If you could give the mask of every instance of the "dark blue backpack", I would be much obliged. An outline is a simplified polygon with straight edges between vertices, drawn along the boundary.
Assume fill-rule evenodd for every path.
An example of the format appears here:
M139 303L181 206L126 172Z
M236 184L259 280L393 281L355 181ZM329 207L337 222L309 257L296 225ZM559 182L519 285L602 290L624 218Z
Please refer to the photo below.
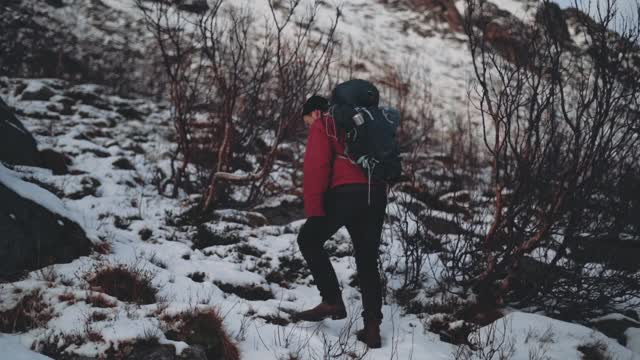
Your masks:
M399 148L396 138L396 133L400 120L400 113L392 107L379 107L379 92L373 84L365 80L355 79L338 84L334 89L330 101L329 113L335 120L336 126L344 129L346 134L345 143L347 156L367 173L368 177L391 184L398 181L402 172Z

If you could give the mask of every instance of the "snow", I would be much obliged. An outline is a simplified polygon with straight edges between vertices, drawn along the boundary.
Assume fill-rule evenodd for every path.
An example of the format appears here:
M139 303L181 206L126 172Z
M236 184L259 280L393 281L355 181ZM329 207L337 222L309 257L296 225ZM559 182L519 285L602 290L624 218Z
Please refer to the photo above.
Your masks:
M51 358L45 356L38 353L32 351L28 349L28 345L21 343L19 336L8 335L0 333L0 353L3 359L12 360L51 360Z
M250 227L241 218L249 213L236 210L224 210L215 212L224 219L205 223L204 228L221 236L234 235L239 243L229 245L215 245L199 249L191 247L196 228L167 226L166 222L197 198L172 199L159 196L148 178L158 161L166 161L168 144L165 136L170 125L163 121L164 111L147 102L143 102L152 112L145 123L124 121L111 112L84 106L90 117L64 116L59 123L61 135L54 141L46 135L37 135L39 143L47 143L55 150L77 154L71 169L82 174L53 176L50 172L26 167L0 168L0 181L64 214L74 213L82 217L84 226L108 242L112 248L109 254L84 257L67 264L57 264L48 268L55 274L53 281L43 281L35 271L21 281L0 285L0 293L12 293L0 302L0 311L11 307L20 297L7 289L41 289L45 300L54 310L54 316L44 327L33 329L19 335L1 338L4 347L10 338L11 351L25 351L35 341L44 341L52 332L64 334L86 329L99 333L105 341L70 346L66 351L86 356L97 356L111 346L156 334L161 344L173 344L178 354L188 345L165 338L160 314L176 314L196 308L216 308L224 317L224 325L242 351L243 359L264 359L296 352L303 358L319 357L329 344L339 342L360 354L366 350L353 334L360 326L361 294L349 284L356 270L348 235L343 228L328 243L342 255L331 257L348 309L349 318L341 320L326 320L317 324L301 323L282 326L268 323L260 316L276 316L288 318L287 312L313 306L321 300L317 289L311 285L311 277L289 279L287 287L265 280L268 273L279 268L285 258L302 259L295 240L304 218L282 226ZM605 341L613 354L633 359L635 355L612 340L583 326L559 321L538 315L515 312L500 320L511 322L516 349L515 359L527 359L531 349L543 347L552 358L581 359L576 346L593 339ZM458 347L440 340L439 335L426 330L424 319L406 313L387 293L387 304L383 305L382 348L368 351L364 359L420 359L425 354L434 359L450 359ZM158 288L159 304L135 305L105 295L116 307L100 309L92 306L85 301L93 292L86 283L85 276L104 264L123 264L153 273L152 284ZM26 175L75 191L79 179L88 174L101 183L98 196L60 200L50 193L20 179ZM231 284L235 286L258 286L273 293L273 298L265 301L244 299L221 290L216 283ZM402 253L402 246L394 238L393 230L386 226L383 235L383 267L392 264ZM389 198L388 215L401 216L408 211L406 206L420 202L409 194L395 192ZM109 136L80 141L72 138L92 128L94 120L115 119L115 127L104 130ZM133 132L150 134L147 142L140 143L146 153L139 154L123 148ZM541 334L550 326L554 329L554 343L531 343L530 328ZM111 163L122 156L129 159L137 170L113 170ZM289 195L265 200L261 207L277 206L283 202L299 200ZM444 298L421 292L415 299L419 302L447 302ZM442 266L437 254L429 254L428 264L438 275ZM236 249L239 245L255 248L262 256L245 255L241 257ZM131 219L128 227L120 228L114 225L115 215ZM0 92L13 106L20 107L29 103ZM25 117L25 126L32 131L40 126L40 120ZM143 228L152 230L152 238L142 242L138 233ZM430 216L453 220L452 215L441 211L429 211ZM389 290L400 287L402 280L390 274ZM204 281L198 284L188 276L195 272L204 272ZM90 321L90 315L97 311L107 316L104 321ZM108 150L106 157L100 157L86 149L103 148ZM60 301L60 294L73 293L74 302ZM406 225L409 232L417 231L418 224L409 220ZM629 330L630 346L637 343L637 334ZM134 102L126 99L110 98L110 101ZM434 279L427 279L425 285L433 285ZM143 182L134 182L140 176Z
M205 223L201 228L222 236L236 235L239 244L215 245L199 249L192 247L197 228L170 226L167 222L197 201L196 197L173 199L159 196L151 175L158 168L169 174L169 157L174 147L167 139L172 132L167 110L149 100L100 95L106 102L128 104L145 113L143 122L127 120L115 112L80 103L75 105L76 115L64 116L54 124L59 135L54 138L38 131L37 143L74 155L72 168L98 180L100 185L96 196L60 200L51 193L20 179L25 172L41 181L55 185L66 193L79 190L81 175L54 176L49 172L18 168L14 171L0 165L0 181L26 198L34 199L56 213L75 219L88 231L106 240L112 247L110 254L96 254L65 264L52 265L58 278L49 284L39 280L33 271L26 279L9 284L0 284L0 312L18 300L15 295L5 296L8 288L42 288L48 303L56 309L54 318L46 325L18 335L0 335L0 352L15 355L15 359L45 359L27 350L33 341L43 340L50 331L66 333L84 328L89 314L98 311L108 314L107 320L89 323L89 328L101 334L106 342L89 342L67 350L87 356L98 356L109 346L143 337L148 333L158 334L160 343L174 345L179 355L187 344L166 339L158 313L175 314L194 308L216 307L224 317L225 327L241 349L243 359L265 360L298 351L302 358L321 357L328 343L342 342L359 354L364 353L364 346L355 340L354 331L361 326L360 292L349 284L356 270L353 256L336 256L332 259L348 308L349 318L342 320L281 326L267 323L258 316L274 315L288 318L286 311L306 308L320 301L319 293L311 283L311 278L289 279L287 288L267 281L267 275L281 266L283 257L302 261L295 239L304 218L282 226L251 227L237 220L247 214L236 210L217 211L224 219ZM360 60L371 70L354 75L381 74L387 65L403 66L419 73L403 74L415 81L415 96L430 92L437 132L444 131L456 115L466 115L466 87L471 76L469 55L462 35L438 31L441 25L426 23L407 30L401 29L404 22L420 23L412 11L396 11L378 2L355 0L343 3L343 16L337 30L342 43L351 45L338 53L338 65L363 48L367 51ZM551 359L581 359L577 346L594 339L605 341L613 354L625 359L636 359L640 346L638 329L628 329L629 346L636 354L589 328L534 314L512 312L495 324L498 328L507 323L516 346L515 359L528 359L533 349L543 349ZM427 331L421 318L407 313L387 294L382 326L383 348L368 351L364 359L450 359L458 347L441 341L438 334ZM117 306L98 310L85 301L91 292L83 276L104 264L125 264L152 271L154 285L159 289L157 305L134 305L106 296ZM0 89L0 95L11 105L25 112L25 126L32 132L46 128L41 120L28 117L31 113L46 112L49 102L22 101L9 89ZM273 292L275 298L264 301L252 301L221 291L216 282L238 286L256 285ZM402 245L394 239L394 232L386 225L383 235L383 266L387 266L402 256ZM410 204L421 203L409 194L394 191L390 197L386 215L402 218ZM498 6L524 18L532 16L528 2L513 0L495 0ZM262 21L270 21L266 0L241 0L233 3L250 6ZM106 5L129 16L139 17L131 0L103 0ZM342 253L348 253L351 246L347 233L343 228L328 242ZM255 209L277 207L283 203L299 201L296 195L284 195L267 199ZM335 8L322 5L319 9L319 32L327 28ZM129 159L137 170L115 170L111 163L121 157ZM238 256L237 245L249 246L263 252L262 256ZM104 89L96 85L86 84L73 87L73 91L103 93ZM430 254L428 261L435 275L443 268L437 254ZM88 29L88 36L101 37L86 19L80 19L77 29ZM423 214L453 221L456 215L426 209ZM416 219L406 219L405 230L411 235L421 230ZM87 140L75 138L98 128L108 135ZM422 291L415 300L424 302L445 300ZM128 227L120 228L114 225L116 215L130 220ZM73 303L60 301L59 294L72 292L77 300ZM399 287L401 279L390 275L388 292ZM195 272L203 272L206 278L199 284L188 277ZM154 233L148 241L141 241L139 231L144 228ZM137 154L126 148L132 144L141 146L145 154ZM549 328L553 328L553 341L549 342L543 335ZM132 134L146 134L146 141L133 141ZM433 35L423 36L417 30L433 31ZM29 86L41 81L20 79ZM465 193L457 192L441 197L445 199ZM472 199L481 194L472 191ZM106 122L114 127L101 127Z
M632 351L637 354L640 354L640 328L628 328L625 332L625 334L627 338L627 347Z
M635 353L621 345L614 339L609 338L603 334L581 325L564 322L540 315L515 311L508 314L491 325L486 326L480 329L481 338L488 339L492 329L497 335L498 339L503 338L508 342L513 342L516 350L513 360L528 360L530 354L541 353L551 359L582 359L582 354L576 348L581 345L602 341L607 347L607 352L614 358L635 360L640 359L640 353Z
M590 320L593 322L598 322L608 320L623 320L631 322L636 323L640 326L640 322L627 316L623 314L617 313L612 313Z

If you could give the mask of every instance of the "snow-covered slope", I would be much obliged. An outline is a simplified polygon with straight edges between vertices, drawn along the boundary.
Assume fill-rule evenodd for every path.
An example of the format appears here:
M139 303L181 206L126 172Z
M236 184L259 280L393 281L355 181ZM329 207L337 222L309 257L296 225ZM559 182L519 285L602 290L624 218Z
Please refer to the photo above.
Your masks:
M11 173L47 184L63 197L64 206L81 218L84 227L93 229L107 245L104 252L30 273L23 280L0 285L0 311L12 308L26 294L37 293L46 319L18 336L0 338L1 347L24 357L27 353L15 348L20 344L37 344L36 349L51 349L52 338L75 334L75 343L55 342L61 351L93 357L124 343L155 336L160 343L173 344L178 353L186 344L167 339L163 317L196 308L216 307L223 315L225 328L239 345L243 359L281 358L297 353L302 358L321 358L326 351L336 354L346 348L356 354L364 354L366 350L352 334L360 325L359 292L351 282L355 269L347 234L341 230L329 243L349 314L348 319L310 324L289 322L289 312L316 304L321 299L304 267L295 268L302 261L295 242L301 219L282 226L264 226L259 214L254 214L252 223L243 212L218 211L216 219L199 227L187 225L175 226L176 217L189 203L189 199L173 200L158 195L152 177L157 167L167 166L170 133L165 107L145 100L126 99L110 95L98 86L72 86L57 80L40 80L36 86L50 86L56 94L48 101L24 101L15 96L16 89L37 81L4 78L0 95L21 114L26 127L34 133L39 143L74 156L70 174L55 176L35 168L15 167ZM502 319L495 327L509 329L505 337L516 344L514 359L528 359L531 352L543 349L549 358L581 359L577 346L602 340L610 353L626 359L640 357L611 339L584 327L539 316L515 312ZM364 359L451 359L459 348L440 340L440 335L424 330L427 319L403 312L402 307L389 296L383 311L383 348L368 351ZM99 290L91 286L90 278L100 267L120 265L150 274L151 284L158 290L156 303L138 305L102 294L109 307L98 306L94 299ZM384 242L385 266L402 251L386 229ZM63 115L56 111L58 104L74 94L82 99L72 106L73 114ZM224 239L226 244L201 243L202 233L215 234L209 239ZM123 108L134 109L138 118L125 117L121 114ZM93 184L92 191L70 197L88 184ZM398 287L400 279L389 278L390 289ZM397 211L396 197L392 197L389 212ZM434 253L430 261L437 267L438 259ZM553 340L544 335L547 330L553 333Z
M0 335L0 354L38 359L20 346L50 347L56 335L78 335L82 341L56 344L58 350L93 357L124 343L156 336L160 342L174 345L178 353L186 344L168 338L163 316L197 308L216 307L224 317L224 325L240 348L243 359L283 358L298 353L301 359L322 358L327 351L335 356L346 349L360 356L366 351L352 333L360 325L359 292L352 279L356 269L347 235L342 229L329 243L350 316L346 319L315 324L289 323L289 312L316 304L320 300L295 243L302 218L280 226L266 225L262 214L224 210L215 213L214 219L200 226L178 223L178 215L196 202L191 198L169 199L158 195L156 187L158 168L168 173L173 130L168 121L168 105L140 98L112 96L109 90L95 85L74 85L55 79L29 80L1 77L0 95L16 109L41 146L53 148L72 157L71 174L56 176L37 168L19 167L1 172L46 184L63 198L64 207L104 245L104 252L31 273L20 281L0 285L0 311L12 308L24 295L37 291L49 317L20 335ZM352 55L364 65L355 75L382 79L389 66L401 68L414 80L414 96L430 93L437 131L446 131L455 116L466 116L467 83L470 79L470 62L463 34L451 30L447 23L436 21L401 1L390 4L360 0L344 1L338 36L343 45L336 66L347 63ZM639 359L640 355L585 327L515 310L493 326L507 331L503 336L514 344L514 359L530 359L533 353L552 359L582 359L578 346L602 341L613 356L623 359ZM132 0L64 1L69 6L50 10L50 15L67 25L76 37L91 43L124 44L131 41L137 52L144 54L149 39L136 31L130 40L124 37L127 28L142 29ZM440 340L440 335L427 331L428 316L409 314L389 295L383 309L383 349L368 351L364 359L453 359L459 347ZM93 299L99 291L88 281L98 268L120 264L151 275L153 285L158 291L156 303L138 305L103 294L112 307L98 307ZM495 0L497 5L527 22L534 18L531 1ZM49 86L56 94L48 101L21 101L19 88ZM402 250L387 227L384 237L384 269ZM318 32L327 27L335 8L324 1L320 8ZM269 19L266 0L241 0L259 16ZM387 211L392 215L402 211L403 194L395 194ZM270 199L262 207L276 207L289 197ZM390 276L389 290L399 287L400 279ZM440 262L434 253L429 259L436 272ZM484 341L491 328L480 330L479 341ZM100 10L109 15L102 21ZM629 343L637 350L637 340ZM82 18L89 11L93 17ZM450 214L436 214L446 219ZM350 358L346 353L336 358Z

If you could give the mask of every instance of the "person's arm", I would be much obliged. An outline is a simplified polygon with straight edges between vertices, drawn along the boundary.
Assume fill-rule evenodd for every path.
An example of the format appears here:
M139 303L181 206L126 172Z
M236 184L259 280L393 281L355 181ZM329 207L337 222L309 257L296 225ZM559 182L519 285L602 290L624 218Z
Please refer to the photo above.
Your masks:
M304 158L303 173L304 209L306 217L321 216L325 216L324 203L324 195L329 186L332 168L333 155L329 137L328 137L323 123L324 119L318 119L310 126Z

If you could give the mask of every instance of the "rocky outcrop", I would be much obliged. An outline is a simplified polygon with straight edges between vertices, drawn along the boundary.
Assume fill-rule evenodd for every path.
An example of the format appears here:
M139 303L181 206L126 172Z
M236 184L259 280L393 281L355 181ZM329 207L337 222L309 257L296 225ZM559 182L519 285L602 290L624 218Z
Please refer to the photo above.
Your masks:
M206 0L179 0L175 2L178 8L179 9L185 11L196 13L203 13L210 9Z
M626 331L630 328L640 328L640 322L635 319L629 317L622 314L610 314L599 318L591 320L591 323L594 328L608 336L617 340L620 344L625 345L627 344L627 338Z
M0 160L13 164L18 164L34 166L38 165L40 161L36 142L34 138L14 115L8 105L0 98Z
M530 54L527 43L527 30L525 24L518 18L507 11L501 9L496 5L487 1L480 6L467 21L469 21L482 32L484 41L498 52L506 60L515 64L522 65L528 63Z
M38 150L36 141L30 133L16 117L6 103L0 97L0 161L16 165L38 166L50 169L56 175L68 174L68 170L67 166L71 164L71 159L64 155L51 149ZM35 100L53 97L53 91L48 87L44 85L40 87L28 87L22 91L21 97Z
M53 263L66 262L89 253L91 243L87 238L83 229L65 214L66 208L56 196L34 184L24 182L11 171L0 164L0 277L9 276L27 270L37 269ZM13 114L8 106L0 98L0 161L10 164L36 166L45 165L53 169L55 174L66 173L68 159L53 150L38 151L35 139ZM32 89L39 95L51 97L49 93L45 94L37 89ZM55 208L64 210L56 212Z
M46 101L55 95L55 92L49 87L44 84L37 82L31 82L21 93L21 100L29 100Z
M86 236L84 231L78 224L67 217L54 211L51 207L57 205L64 209L59 199L49 192L34 185L8 175L10 171L2 166L0 170L0 235L0 277L5 277L20 273L25 270L34 270L55 263L68 262L80 256L87 255L90 250L91 243ZM23 195L30 193L32 198L44 201L47 207ZM16 191L16 187L20 187L21 191Z
M408 2L410 7L414 10L422 12L430 12L436 15L440 21L448 23L450 30L454 32L463 32L463 24L461 15L457 9L453 0L411 0Z
M105 84L124 92L135 91L149 94L158 91L162 86L158 79L162 78L162 74L153 69L155 56L145 56L156 50L149 42L144 25L128 13L113 8L101 1L23 0L25 1L2 1L2 18L0 29L0 74L16 77L61 78L77 81L81 79L89 82ZM189 6L195 10L207 2L203 0ZM101 41L98 39L115 39L115 41Z
M572 41L568 28L564 13L558 4L551 2L546 3L542 3L538 9L535 17L535 21L542 26L542 27L549 36L560 44L566 44Z

